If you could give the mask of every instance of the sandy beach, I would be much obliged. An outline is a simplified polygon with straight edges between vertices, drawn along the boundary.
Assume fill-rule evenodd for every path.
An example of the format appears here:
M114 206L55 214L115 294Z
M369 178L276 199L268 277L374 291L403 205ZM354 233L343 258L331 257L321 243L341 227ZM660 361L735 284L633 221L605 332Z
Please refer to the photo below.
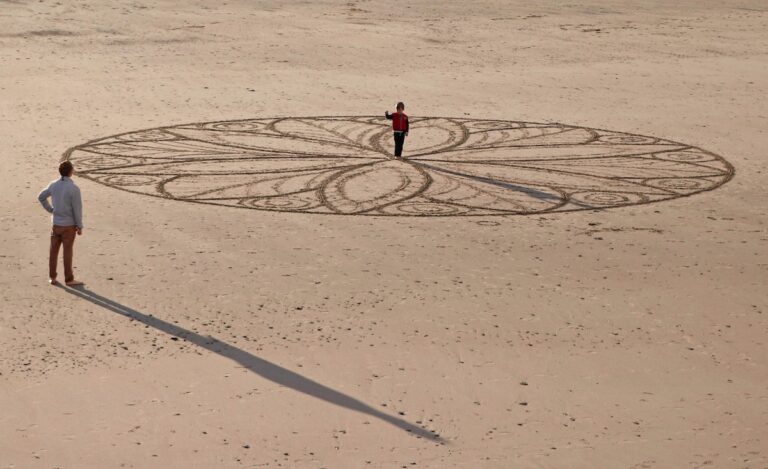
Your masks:
M0 237L0 468L768 468L768 169L768 6L759 0L647 2L625 0L428 2L228 0L104 2L0 1L0 121L3 209ZM84 206L84 234L75 242L75 271L85 288L51 287L47 275L50 216L38 205L37 194L53 179L62 156L73 160ZM400 100L413 122L402 160L392 160L390 124L383 117Z

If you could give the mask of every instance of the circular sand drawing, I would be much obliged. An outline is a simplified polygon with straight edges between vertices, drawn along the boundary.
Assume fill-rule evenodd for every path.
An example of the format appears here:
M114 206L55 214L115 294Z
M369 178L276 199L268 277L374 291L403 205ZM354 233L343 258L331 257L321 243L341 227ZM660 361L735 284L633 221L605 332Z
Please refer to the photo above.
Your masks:
M253 119L179 125L125 133L95 140L69 149L63 156L72 160L80 176L125 191L190 202L266 210L310 213L405 216L498 215L531 214L605 208L656 202L711 190L727 182L733 176L733 167L719 156L696 147L653 137L565 125L457 118L414 118L405 144L404 159L394 159L391 123L382 117L310 117Z

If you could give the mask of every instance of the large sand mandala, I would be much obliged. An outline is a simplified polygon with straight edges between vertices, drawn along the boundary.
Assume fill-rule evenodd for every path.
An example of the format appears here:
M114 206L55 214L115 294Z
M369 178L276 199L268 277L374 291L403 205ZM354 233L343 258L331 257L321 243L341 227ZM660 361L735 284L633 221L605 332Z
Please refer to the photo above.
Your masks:
M253 119L179 125L125 133L95 140L69 149L63 156L72 160L81 177L130 192L190 202L264 210L327 214L398 216L502 215L534 214L614 207L662 201L713 189L727 182L733 175L733 167L719 156L696 147L653 137L558 124L434 117L412 119L410 136L406 139L404 159L394 159L391 126L383 117L310 117Z

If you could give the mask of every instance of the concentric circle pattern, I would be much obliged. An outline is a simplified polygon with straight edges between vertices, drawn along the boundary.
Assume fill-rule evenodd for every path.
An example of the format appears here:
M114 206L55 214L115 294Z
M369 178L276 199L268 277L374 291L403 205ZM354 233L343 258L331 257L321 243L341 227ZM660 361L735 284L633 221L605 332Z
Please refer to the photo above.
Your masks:
M310 117L255 119L180 125L126 133L99 139L69 149L64 155L75 163L79 176L130 192L184 201L263 210L329 214L396 216L510 215L594 209L641 204L681 197L716 188L732 178L733 167L719 156L696 147L652 137L558 124L434 117L413 119L403 159L392 158L393 140L389 122L382 117Z

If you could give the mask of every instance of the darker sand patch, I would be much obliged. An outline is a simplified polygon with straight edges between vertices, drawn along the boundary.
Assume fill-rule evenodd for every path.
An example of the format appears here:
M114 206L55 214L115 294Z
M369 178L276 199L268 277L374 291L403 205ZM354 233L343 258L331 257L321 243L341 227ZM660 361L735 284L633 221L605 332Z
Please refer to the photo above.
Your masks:
M19 37L70 37L77 36L81 35L81 33L70 31L55 29L46 29L42 30L37 30L27 31L16 33L10 33L0 34L0 37L6 37L10 38ZM9 1L7 0L0 0L1 1Z

